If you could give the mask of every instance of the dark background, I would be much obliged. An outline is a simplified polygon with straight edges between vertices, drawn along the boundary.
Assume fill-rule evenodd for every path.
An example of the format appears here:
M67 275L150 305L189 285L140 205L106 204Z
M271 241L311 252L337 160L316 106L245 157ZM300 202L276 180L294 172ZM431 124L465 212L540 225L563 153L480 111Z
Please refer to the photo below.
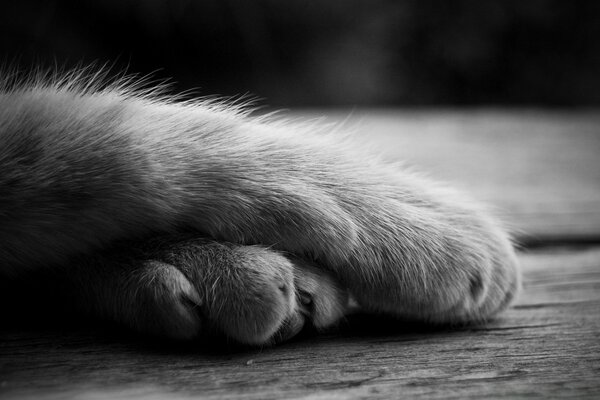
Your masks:
M284 0L64 0L0 0L0 59L25 70L33 65L54 66L74 66L94 62L111 65L112 69L152 75L157 78L173 78L175 91L198 89L196 93L225 95L248 94L257 96L274 106L446 106L469 105L558 106L597 106L600 102L600 1L554 0L439 0L340 0L318 1Z

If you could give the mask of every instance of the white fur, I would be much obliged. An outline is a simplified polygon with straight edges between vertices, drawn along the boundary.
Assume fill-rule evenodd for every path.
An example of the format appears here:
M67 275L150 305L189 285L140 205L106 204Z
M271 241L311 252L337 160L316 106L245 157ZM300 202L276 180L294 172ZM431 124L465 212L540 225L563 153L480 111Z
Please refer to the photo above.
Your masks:
M0 273L17 277L21 271L71 264L74 256L97 254L120 240L145 240L151 236L192 230L198 236L241 245L263 245L276 256L279 250L311 262L325 274L332 273L366 311L439 322L460 322L487 318L507 305L519 286L519 274L513 248L506 233L482 207L465 196L401 167L385 164L344 137L321 128L251 117L243 109L207 101L183 101L133 89L129 84L99 84L94 80L70 77L33 79L23 84L6 83L0 93ZM253 342L268 341L262 336Z

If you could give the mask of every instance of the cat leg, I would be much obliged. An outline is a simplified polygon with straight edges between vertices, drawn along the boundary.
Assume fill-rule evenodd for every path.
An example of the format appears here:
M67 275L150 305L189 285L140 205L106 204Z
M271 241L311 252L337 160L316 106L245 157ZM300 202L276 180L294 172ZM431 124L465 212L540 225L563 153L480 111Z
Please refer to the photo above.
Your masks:
M439 183L396 165L390 165L367 153L359 146L334 135L286 125L267 125L248 120L228 126L227 136L208 134L201 128L184 132L169 131L168 143L180 145L156 151L153 160L172 169L174 163L178 163L180 173L166 179L184 192L182 200L185 223L213 238L239 243L268 245L306 259L313 259L337 277L366 311L441 323L459 323L490 318L507 306L518 291L520 274L513 246L507 233L491 215L475 201ZM230 121L215 114L213 122L218 125ZM165 139L162 135L154 147L164 146Z
M179 158L189 164L181 168L190 174L178 182L190 192L201 184L206 185L205 190L189 200L188 224L200 226L209 236L238 243L259 243L309 259L331 272L356 299L365 311L438 323L459 323L484 320L492 317L508 305L519 289L520 273L514 249L508 234L489 212L475 201L439 183L400 167L386 164L335 138L288 130L272 130L250 125L247 133L233 130L229 133L244 147L228 146L222 143L201 142L206 146L185 148L203 155L202 161L210 165L208 169L197 163L192 154ZM215 164L219 173L226 170L226 179L214 179Z
M0 135L0 203L4 216L0 228L0 257L4 264L3 273L16 276L27 270L59 264L76 255L94 253L119 240L139 238L158 232L197 231L208 237L240 244L262 244L307 259L313 259L336 276L366 310L439 322L458 322L488 318L507 305L519 286L519 272L514 251L506 233L477 204L411 172L388 165L365 153L363 148L312 127L300 127L254 119L206 103L182 104L150 99L116 91L93 93L52 86L0 93L0 120L5 126Z

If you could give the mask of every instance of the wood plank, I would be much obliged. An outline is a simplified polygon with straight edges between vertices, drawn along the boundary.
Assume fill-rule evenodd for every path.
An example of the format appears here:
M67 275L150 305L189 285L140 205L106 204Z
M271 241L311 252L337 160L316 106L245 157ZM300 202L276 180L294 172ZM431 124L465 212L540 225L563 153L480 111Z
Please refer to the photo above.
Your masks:
M516 398L599 398L600 393L600 246L591 248L541 249L521 254L524 273L524 292L514 307L489 324L453 329L433 329L364 317L355 319L336 333L303 339L273 348L242 350L224 353L209 347L165 345L112 331L95 332L92 328L23 326L4 326L0 331L0 397L4 399L127 398L203 398L270 399L293 398L338 399L421 397L445 399Z
M460 111L454 110L403 111L399 110L337 111L327 112L325 121L340 123L356 132L357 137L381 150L389 160L402 160L436 178L451 182L494 206L497 212L524 241L546 240L553 241L598 241L600 237L600 113L596 111L546 111L536 110L506 111L484 109ZM300 118L314 118L323 115L323 111L305 111L294 115Z

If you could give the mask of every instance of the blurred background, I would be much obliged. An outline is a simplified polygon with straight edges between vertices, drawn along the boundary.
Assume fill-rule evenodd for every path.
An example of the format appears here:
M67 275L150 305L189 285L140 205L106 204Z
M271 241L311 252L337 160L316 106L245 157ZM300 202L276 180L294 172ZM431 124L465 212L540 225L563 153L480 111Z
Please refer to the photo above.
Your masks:
M456 0L451 2L432 0L332 0L326 1L274 0L6 0L0 4L0 57L2 62L28 68L34 65L73 66L90 63L109 64L115 69L172 79L176 91L197 89L196 93L225 95L252 94L273 107L339 106L461 106L466 105L579 107L600 105L600 2L592 0Z

